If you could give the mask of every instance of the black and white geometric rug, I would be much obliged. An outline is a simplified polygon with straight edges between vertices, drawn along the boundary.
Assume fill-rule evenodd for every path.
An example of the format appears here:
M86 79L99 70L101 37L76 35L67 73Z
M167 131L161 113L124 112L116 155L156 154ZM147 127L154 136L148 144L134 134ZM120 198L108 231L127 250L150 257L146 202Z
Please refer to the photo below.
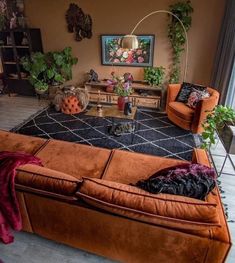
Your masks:
M143 153L160 156L169 157L185 160L191 160L192 154L192 150L195 146L194 136L191 133L180 128L171 123L165 114L150 110L138 109L137 114L137 126L138 128L132 142L132 135L130 132L119 137L109 135L108 128L112 123L111 118L104 118L87 116L83 113L72 115L68 115L56 112L53 108L47 108L37 115L34 116L25 123L13 129L13 131L22 134L46 138L50 138L67 141L79 143L112 149L119 149ZM118 119L115 122L119 123L125 121Z

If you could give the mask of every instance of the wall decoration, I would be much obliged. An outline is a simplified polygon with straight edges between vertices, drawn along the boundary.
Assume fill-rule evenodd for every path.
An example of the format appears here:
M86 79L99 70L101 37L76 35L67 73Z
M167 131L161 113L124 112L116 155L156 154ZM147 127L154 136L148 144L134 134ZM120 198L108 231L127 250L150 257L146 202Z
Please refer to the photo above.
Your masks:
M7 5L6 0L0 0L0 30L1 30L5 29L7 21Z
M8 29L23 28L27 26L26 17L25 19L24 12L24 1L22 0L0 0L0 30Z
M77 5L73 3L71 3L66 13L66 20L67 24L68 32L73 33L74 33L76 42L77 41L81 41L83 38L87 38L90 39L92 36L92 20L90 15L84 13L82 9Z
M138 35L139 48L132 50L128 50L121 48L121 40L124 35L101 35L102 57L102 64L104 65L127 66L131 66L144 67L153 65L154 46L154 42L155 38L154 35Z

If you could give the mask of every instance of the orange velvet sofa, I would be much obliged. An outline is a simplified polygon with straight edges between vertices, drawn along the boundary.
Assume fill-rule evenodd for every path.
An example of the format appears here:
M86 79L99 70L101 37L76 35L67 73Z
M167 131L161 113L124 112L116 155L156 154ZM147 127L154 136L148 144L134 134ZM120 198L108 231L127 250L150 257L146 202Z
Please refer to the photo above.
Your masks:
M168 86L167 93L166 110L168 117L173 123L182 128L186 130L190 130L194 133L202 133L203 129L202 124L206 117L209 111L213 110L218 103L219 99L219 92L214 89L208 87L207 89L211 97L200 100L195 109L193 109L184 104L185 103L175 101L178 94L181 88L181 84L171 84Z
M59 242L122 262L139 262L204 263L215 263L224 262L231 246L231 240L222 205L219 192L217 187L208 196L205 201L180 196L165 194L153 195L131 185L140 179L146 178L159 169L187 162L179 160L117 150L110 150L61 141L25 136L4 131L0 131L0 151L22 151L40 157L45 167L26 165L20 167L17 172L16 181L16 188L23 224L23 230ZM192 161L210 166L205 150L195 149Z

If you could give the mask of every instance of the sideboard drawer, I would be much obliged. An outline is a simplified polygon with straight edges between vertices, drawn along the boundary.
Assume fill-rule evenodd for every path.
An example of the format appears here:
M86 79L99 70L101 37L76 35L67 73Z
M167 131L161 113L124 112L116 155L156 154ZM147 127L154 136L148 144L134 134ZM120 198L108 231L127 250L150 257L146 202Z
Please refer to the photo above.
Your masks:
M90 101L95 102L99 101L98 100L98 94L96 93L89 93L90 97ZM100 102L107 102L107 95L100 94Z
M110 103L115 104L117 104L118 98L118 96L112 95L110 95Z
M160 108L160 97L155 99L150 98L152 99L144 98L136 98L135 101L136 106L139 106L153 108Z

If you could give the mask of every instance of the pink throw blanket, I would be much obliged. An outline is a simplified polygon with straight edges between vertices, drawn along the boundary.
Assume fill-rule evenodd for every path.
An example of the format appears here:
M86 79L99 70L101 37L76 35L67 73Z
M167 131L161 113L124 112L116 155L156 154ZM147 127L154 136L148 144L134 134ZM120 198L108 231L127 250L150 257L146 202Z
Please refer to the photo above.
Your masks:
M22 223L19 208L18 202L16 196L14 183L16 174L16 168L22 165L27 164L31 164L42 165L40 159L31 155L23 153L15 152L9 152L5 151L0 153L0 239L6 244L10 243L14 241L14 237L10 232L10 227L13 229L18 231L22 229Z

